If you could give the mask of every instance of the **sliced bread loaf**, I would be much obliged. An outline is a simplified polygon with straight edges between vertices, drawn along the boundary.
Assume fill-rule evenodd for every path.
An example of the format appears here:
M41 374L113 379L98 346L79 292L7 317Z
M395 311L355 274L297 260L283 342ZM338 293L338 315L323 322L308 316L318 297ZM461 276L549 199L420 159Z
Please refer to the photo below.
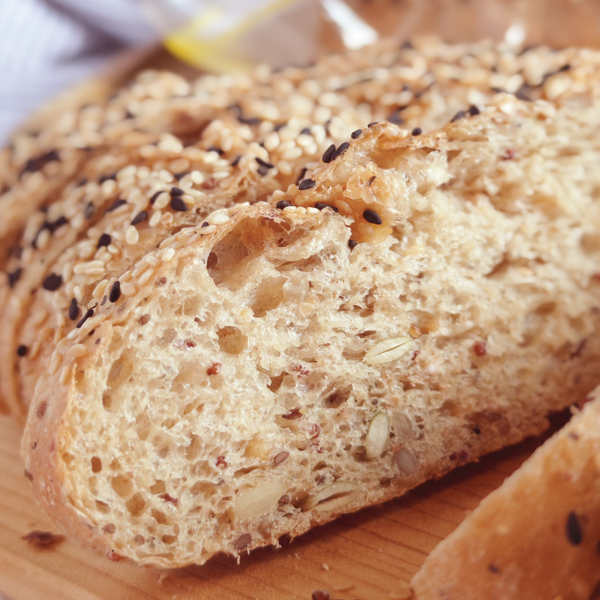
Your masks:
M229 207L216 228L203 236L201 222L173 234L130 268L133 292L97 306L92 329L81 327L55 347L56 367L39 379L22 442L27 471L43 507L71 536L145 564L172 567L204 562L217 552L238 553L300 533L343 514L402 494L421 482L545 428L545 415L579 400L598 383L600 286L598 282L600 207L597 199L600 115L593 107L575 111L498 95L488 108L468 114L432 134L413 134L388 124L371 125L314 170L312 177L273 197L273 203Z
M416 600L453 599L469 600L539 598L561 598L577 600L592 600L600 596L600 389L589 397L597 396L567 426L547 442L497 490L484 499L479 507L445 540L432 552L412 582Z

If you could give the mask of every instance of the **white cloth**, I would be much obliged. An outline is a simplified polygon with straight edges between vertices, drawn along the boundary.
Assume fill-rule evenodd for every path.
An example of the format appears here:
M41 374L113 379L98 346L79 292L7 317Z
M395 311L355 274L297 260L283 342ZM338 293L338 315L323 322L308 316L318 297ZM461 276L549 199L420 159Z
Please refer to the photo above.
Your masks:
M147 22L135 0L0 0L0 146L5 145L8 136L29 114L62 89L100 71L115 54L129 46L147 44L157 40L157 35Z

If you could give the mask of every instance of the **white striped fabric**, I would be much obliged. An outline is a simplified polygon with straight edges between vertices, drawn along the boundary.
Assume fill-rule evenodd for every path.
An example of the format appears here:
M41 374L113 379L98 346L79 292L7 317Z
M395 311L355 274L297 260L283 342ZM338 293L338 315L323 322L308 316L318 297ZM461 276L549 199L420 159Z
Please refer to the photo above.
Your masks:
M156 35L146 22L135 0L0 0L0 146L4 145L10 132L31 112L40 106L47 99L72 84L96 73L118 52L128 46L146 44L156 40Z

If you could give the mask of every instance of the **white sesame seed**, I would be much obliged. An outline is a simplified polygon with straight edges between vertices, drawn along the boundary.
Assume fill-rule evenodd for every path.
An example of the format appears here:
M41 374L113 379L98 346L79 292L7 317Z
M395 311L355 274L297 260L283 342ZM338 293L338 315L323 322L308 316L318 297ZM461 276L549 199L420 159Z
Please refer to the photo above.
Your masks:
M73 290L73 294L80 304L83 300L83 291L81 287L82 286L75 286Z
M269 152L271 152L278 148L281 142L280 138L277 132L273 132L268 135L265 139L264 144L265 149Z
M171 248L168 249L163 252L162 256L162 260L165 262L169 262L174 258L175 254L175 249Z
M205 154L203 158L203 162L206 164L211 164L216 162L219 158L219 157L218 153L211 151Z
M307 213L307 209L304 207L296 207L296 212L301 214L305 214Z
M133 271L129 270L128 271L124 273L119 277L119 281L121 284L128 281L132 278L132 272Z
M158 196L153 206L155 210L161 210L163 209L169 204L170 200L170 196L166 191Z
M298 147L293 147L295 148L290 149L283 153L282 158L285 160L289 161L293 161L299 158L303 153L302 148Z
M128 282L121 284L121 291L124 296L133 296L135 295L137 291L137 287L134 283Z
M117 255L121 252L120 251L114 244L110 244L107 248L108 252L113 256Z
M42 251L46 249L50 240L50 231L44 228L38 235L36 244L38 249Z
M141 286L145 285L154 274L154 271L151 269L149 269L139 278L138 282L140 286Z
M32 323L37 327L38 327L46 320L48 316L48 312L47 311L42 309L36 313L32 319Z
M162 217L161 221L164 226L168 226L173 222L174 218L173 214L171 213L164 213Z
M91 261L77 264L73 269L75 274L87 274L90 270L94 271L100 269L104 271L105 266L103 262L99 260L95 260Z
M200 234L203 235L209 234L215 232L217 229L218 228L214 225L209 225L209 226L202 228L199 231Z
M66 354L73 357L78 358L85 356L88 352L87 347L83 344L76 344L67 350ZM62 374L61 376L61 383L62 381Z
M144 165L145 166L138 167L137 173L137 177L139 181L145 179L150 176L151 172L150 168Z
M67 339L69 340L73 340L76 339L79 335L79 329L74 329L67 335Z
M162 214L161 210L155 210L149 222L150 227L156 227L160 222L160 221Z
M306 210L308 214L316 214L320 212L317 208L313 207L307 207Z
M96 298L103 296L109 283L108 280L102 280L95 288L92 294L93 297Z
M37 355L38 354L41 347L41 343L38 339L31 348L28 355L30 360L34 360Z
M278 170L278 171L284 175L291 175L293 170L291 164L287 161L279 160L276 165Z
M205 180L205 178L202 172L197 170L193 170L190 174L191 179L193 183L198 185L202 184Z
M230 172L226 171L220 171L213 173L212 176L214 179L219 180L223 179L229 176L230 174Z
M55 375L62 361L62 356L60 353L56 352L53 355L49 368L49 372L51 376Z
M283 210L283 212L295 212L297 207L293 206L286 206Z
M118 172L116 176L117 180L130 179L136 175L137 171L137 167L134 165L129 165Z
M68 378L70 370L70 368L66 365L65 365L62 370L60 377L60 382L62 385L66 385Z
M139 239L139 233L135 226L131 225L130 225L127 230L125 238L128 245L134 245L138 243Z
M213 216L212 216L207 219L210 224L213 225L221 225L228 222L230 219L228 215L226 214L220 213Z
M155 256L151 255L147 255L145 259L148 264L152 267L157 267L160 263L160 262Z
M193 188L188 188L185 195L187 196L191 196L195 199L199 199L207 197L206 196L206 195L203 191L197 190Z
M172 174L168 171L164 169L161 169L158 175L160 179L166 183L170 183L173 182L174 178Z
M117 184L115 180L111 179L104 181L101 186L101 191L104 198L107 198L111 196L115 193L117 188Z

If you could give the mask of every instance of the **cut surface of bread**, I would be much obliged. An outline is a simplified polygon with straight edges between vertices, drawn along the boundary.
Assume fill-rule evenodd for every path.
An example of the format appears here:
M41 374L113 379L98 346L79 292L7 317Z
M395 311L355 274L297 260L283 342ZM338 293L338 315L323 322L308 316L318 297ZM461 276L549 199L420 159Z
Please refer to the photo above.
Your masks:
M43 507L71 536L148 565L171 567L204 562L219 551L235 555L300 533L345 513L400 495L421 482L546 428L546 415L577 401L598 384L600 287L598 283L600 208L597 200L600 114L592 108L575 111L498 95L487 108L469 113L431 134L414 134L389 124L373 124L347 143L331 160L316 167L312 178L265 203L228 208L217 226L203 235L202 221L174 233L130 270L135 292L97 304L93 326L84 323L55 348L56 366L39 379L22 444L27 471Z
M128 276L130 262L190 221L190 214L183 215L162 199L156 202L155 193L178 188L186 191L184 201L197 220L217 209L264 199L310 177L329 147L338 146L372 121L387 120L409 130L434 131L458 113L480 108L501 89L522 99L547 99L558 107L586 108L593 106L598 93L600 54L589 50L536 48L522 51L489 43L446 45L428 38L400 49L385 44L344 55L330 57L307 69L290 68L274 74L262 67L252 74L234 77L203 77L191 83L171 73L145 72L105 102L96 102L65 113L40 131L16 136L10 147L0 153L0 267L5 272L0 279L0 407L24 419L39 375L48 368L52 346L71 334L79 320L69 314L83 315L96 306L108 281ZM127 203L105 215L105 211L124 199ZM148 218L131 223L144 211ZM113 244L104 245L108 235Z
M590 396L595 398L557 434L549 440L497 490L484 499L479 507L445 540L431 553L411 583L417 600L452 599L470 600L538 598L542 599L589 600L600 595L600 389Z

